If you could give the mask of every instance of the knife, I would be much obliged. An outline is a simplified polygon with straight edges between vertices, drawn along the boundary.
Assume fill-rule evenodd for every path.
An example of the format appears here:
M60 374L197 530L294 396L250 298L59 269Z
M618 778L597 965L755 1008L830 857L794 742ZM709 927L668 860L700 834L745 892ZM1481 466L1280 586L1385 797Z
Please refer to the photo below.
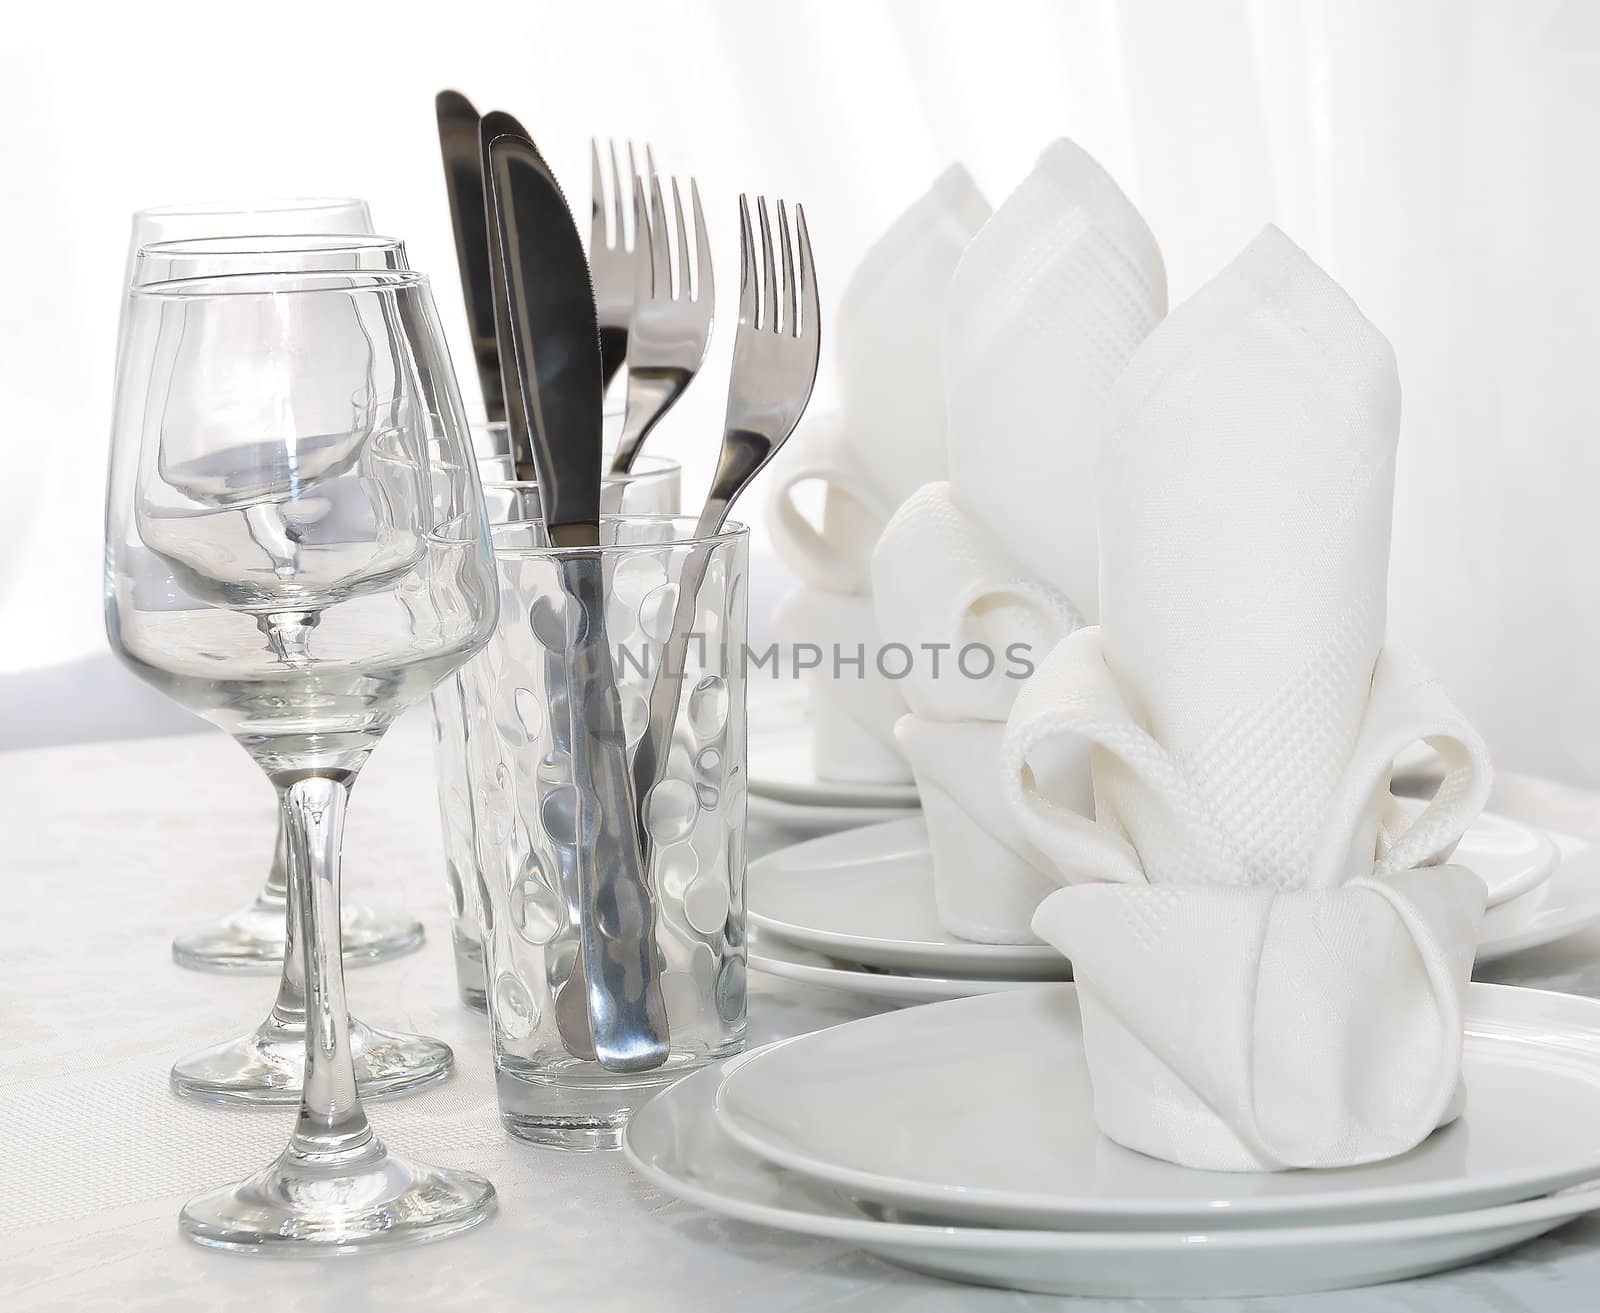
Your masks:
M527 135L507 116L490 114L483 121L499 272L507 332L501 339L501 368L514 367L514 380L507 376L508 423L524 424L546 530L552 546L578 549L560 557L561 584L578 613L565 668L573 777L578 787L577 841L582 846L592 834L592 851L578 861L579 958L566 988L581 987L595 1058L607 1071L638 1072L662 1066L669 1054L669 1029L656 955L654 905L640 842L620 704L605 630L602 561L598 549L602 462L602 366L595 301L579 232L553 174Z
M455 244L474 357L489 423L500 423L506 420L504 392L498 360L485 189L479 131L480 117L470 100L455 90L443 90L436 97L436 115Z

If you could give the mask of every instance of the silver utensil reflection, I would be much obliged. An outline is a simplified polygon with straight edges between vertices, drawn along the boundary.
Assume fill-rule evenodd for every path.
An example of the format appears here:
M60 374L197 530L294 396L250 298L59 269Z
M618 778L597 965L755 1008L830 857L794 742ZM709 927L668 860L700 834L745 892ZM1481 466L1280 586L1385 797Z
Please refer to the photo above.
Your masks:
M796 205L796 237L792 240L783 201L776 205L782 280L780 285L765 198L757 198L762 258L758 275L748 202L740 195L741 280L740 304L721 454L711 489L696 526L697 545L683 567L672 626L652 681L647 729L636 747L633 762L634 791L639 807L639 831L648 868L651 848L646 821L650 795L666 774L698 595L714 543L707 541L721 531L732 505L791 434L806 408L817 374L820 343L820 316L811 247L803 207Z
M553 547L577 549L559 557L562 586L568 597L565 683L572 775L570 837L578 849L579 957L556 999L557 1024L568 1050L615 1072L636 1072L660 1067L669 1055L669 1031L656 954L654 906L640 843L620 704L604 623L604 591L599 529L602 453L602 370L595 300L578 232L559 186L532 142L510 116L490 115L483 120L497 246L497 291L505 307L510 336L501 340L501 367L513 361L519 403L508 380L508 415L516 450L531 449L545 529Z
M688 180L695 246L691 252L678 180L670 178L676 238L674 251L660 180L651 161L648 204L643 181L635 174L633 192L636 242L633 309L627 338L627 408L612 471L619 474L630 471L647 436L682 394L701 368L711 335L715 297L710 247L695 179Z

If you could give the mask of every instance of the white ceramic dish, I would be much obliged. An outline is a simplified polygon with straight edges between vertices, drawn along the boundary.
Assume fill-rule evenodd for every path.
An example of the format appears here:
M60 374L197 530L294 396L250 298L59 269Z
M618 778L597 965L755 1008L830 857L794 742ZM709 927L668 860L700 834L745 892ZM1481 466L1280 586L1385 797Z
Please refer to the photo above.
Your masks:
M866 999L901 1006L948 1000L1038 986L1040 981L929 976L872 970L815 953L754 928L750 932L748 964L753 971Z
M747 903L751 922L771 934L825 955L872 967L930 975L1055 979L1067 978L1066 960L1049 945L989 945L958 939L943 929L934 906L931 864L925 822L918 816L810 840L762 857L747 868Z
M914 783L884 783L819 779L811 759L811 730L807 723L752 724L749 739L749 793L796 806L918 808L921 803Z
M1487 911L1480 926L1476 963L1484 964L1559 941L1600 922L1600 850L1578 839L1558 834L1553 836L1562 852L1557 871L1549 880L1517 898Z
M723 1074L768 1051L759 1051L695 1073L664 1090L633 1115L625 1134L623 1152L636 1171L665 1192L719 1215L851 1245L908 1268L955 1280L1050 1294L1134 1298L1278 1295L1352 1287L1407 1278L1464 1264L1518 1245L1600 1206L1600 1187L1466 1213L1321 1227L1283 1227L1213 1231L1018 1231L880 1220L828 1189L751 1155L720 1130L713 1105Z
M1097 1133L1074 987L1064 984L868 1017L775 1046L725 1079L715 1101L722 1129L750 1152L854 1197L967 1225L1116 1230L1327 1225L1465 1211L1547 1194L1600 1176L1600 1000L1479 983L1470 989L1464 1062L1468 1111L1405 1155L1373 1164L1325 1171L1236 1173L1192 1171L1124 1149Z
M902 820L921 813L900 806L880 807L793 804L761 796L752 791L747 794L749 814L752 819L780 827L797 834L828 835L850 829Z
M956 938L940 924L934 901L932 862L925 821L920 815L827 835L779 850L751 863L748 874L749 919L771 935L831 958L875 968L934 976L1047 979L1071 978L1063 958L1046 945L990 945ZM1514 915L1498 915L1549 881L1561 858L1552 836L1503 817L1486 814L1464 837L1453 860L1481 874L1492 898L1483 938L1497 943L1548 932L1571 933L1560 909L1570 898L1556 899L1549 916L1530 919L1531 905L1525 903Z

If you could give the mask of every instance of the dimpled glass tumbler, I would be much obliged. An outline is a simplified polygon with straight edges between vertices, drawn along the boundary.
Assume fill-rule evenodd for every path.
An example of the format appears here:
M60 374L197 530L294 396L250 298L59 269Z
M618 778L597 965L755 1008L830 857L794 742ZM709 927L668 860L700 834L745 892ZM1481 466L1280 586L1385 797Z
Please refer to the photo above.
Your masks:
M466 726L459 674L441 683L431 695L438 788L450 913L450 928L459 997L465 1004L481 1011L486 1009L482 936L474 900L467 896L467 885L473 877L472 802L467 783ZM601 504L608 513L676 516L680 509L681 467L674 459L641 454L632 472L612 472L606 459ZM515 480L510 455L482 458L482 442L505 446L505 424L491 424L473 433L480 446L479 471L491 524L536 516L539 505L536 482Z
M491 532L501 588L502 621L488 647L461 671L474 864L464 895L481 919L501 1121L513 1135L574 1150L615 1147L630 1112L656 1090L688 1071L741 1049L745 1035L746 624L749 531L739 525L697 540L692 519L617 515L603 519L599 549L552 549L536 520L496 525ZM568 701L566 676L580 619L562 584L564 555L598 550L606 583L604 625L619 694L626 744L637 772L640 739L671 744L637 792L646 872L654 903L655 961L670 1032L666 1062L651 1070L619 1074L600 1065L590 1045L579 946L584 928L580 887L598 859L595 835L586 824L571 746L585 719ZM658 678L665 683L655 702L670 709L671 726L649 712ZM693 621L674 651L669 641L676 615ZM688 589L694 605L678 603Z

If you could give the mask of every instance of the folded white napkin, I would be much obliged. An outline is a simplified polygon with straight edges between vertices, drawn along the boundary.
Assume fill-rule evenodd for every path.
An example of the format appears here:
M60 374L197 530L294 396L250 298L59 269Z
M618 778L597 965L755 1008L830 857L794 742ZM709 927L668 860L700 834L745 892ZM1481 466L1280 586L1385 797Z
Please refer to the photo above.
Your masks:
M803 664L812 722L812 764L819 779L879 783L910 783L913 775L895 742L894 725L905 709L900 680L884 675L898 675L899 665L878 662L881 642L870 598L801 587L780 601L773 625L782 643L796 645L797 667Z
M949 287L944 309L949 480L957 502L993 534L1001 549L1041 579L1062 590L1091 622L1097 614L1097 563L1093 459L1099 443L1101 413L1114 383L1134 351L1167 312L1166 275L1157 242L1137 210L1100 165L1072 141L1061 138L1043 151L1035 167L968 247Z
M1018 830L1005 786L1002 751L1005 724L979 721L945 723L908 713L897 722L894 733L916 779L934 861L935 902L941 925L958 937L983 943L1038 943L1030 923L1042 899L1059 888L1060 880L1049 861ZM1086 759L1076 773L1079 806L1090 806L1090 782Z
M781 466L774 470L776 488L767 522L775 551L805 587L864 596L871 592L870 563L873 549L895 506L876 488L854 454L843 417L833 410L807 414ZM809 484L821 506L817 522L806 514L801 502Z
M1474 874L1442 864L1484 803L1491 776L1483 741L1407 658L1385 646L1386 580L1399 404L1397 372L1388 343L1342 290L1279 231L1269 228L1227 269L1172 315L1140 349L1114 390L1099 465L1101 626L1071 634L1021 693L1007 727L1005 766L1015 816L1068 885L1041 904L1033 928L1074 960L1100 1129L1126 1146L1189 1166L1228 1170L1340 1166L1407 1151L1460 1108L1461 1006L1486 893ZM1423 738L1445 759L1445 783L1413 824L1391 804L1389 771L1397 753ZM1086 743L1093 744L1094 820L1062 784Z
M1092 474L1101 414L1117 374L1166 308L1164 271L1156 242L1133 206L1094 160L1064 139L1045 149L1036 166L968 246L950 286L944 309L950 481L924 485L899 507L877 543L872 568L874 600L882 633L906 641L920 656L903 689L913 716L898 729L927 811L939 909L947 930L989 942L1031 942L1032 909L1054 885L1037 853L1022 839L1000 799L1000 730L1024 677L1094 610L1097 563ZM1078 760L1077 792L1089 794L1087 750Z
M840 411L819 416L796 434L776 478L769 521L776 551L809 592L869 595L871 550L895 506L924 482L943 476L945 457L945 414L939 334L945 288L966 245L991 213L967 170L958 164L947 169L869 248L841 296L833 333ZM911 775L893 742L892 721L906 709L896 684L870 673L865 680L833 680L822 670L807 681L815 730L814 763L824 778L885 782L907 782ZM787 640L828 644L841 625L850 641L869 636L868 665L876 659L877 626L849 608L802 596L786 607L781 633ZM803 508L806 486L821 488L821 524L814 524ZM813 621L829 626L828 631L805 628Z
M1084 618L1070 597L1003 553L987 530L957 505L949 483L927 483L897 510L882 533L872 558L873 602L881 631L905 643L917 657L901 687L907 704L916 715L935 721L1004 722L1022 683L1066 635L1084 624Z

